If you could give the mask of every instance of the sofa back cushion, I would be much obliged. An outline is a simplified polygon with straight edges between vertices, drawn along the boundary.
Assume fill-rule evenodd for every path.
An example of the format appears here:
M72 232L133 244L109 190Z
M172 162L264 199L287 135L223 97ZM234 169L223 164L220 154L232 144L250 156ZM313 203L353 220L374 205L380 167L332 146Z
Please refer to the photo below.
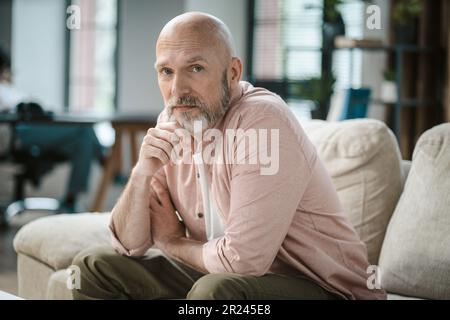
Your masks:
M382 249L380 260L381 282L383 287L390 292L405 295L435 299L450 299L450 123L434 127L423 134L417 143L414 151L412 165L402 194L389 225Z
M401 192L402 187L401 158L396 140L391 131L380 121L368 119L360 119L337 122L329 122L317 120L302 123L303 128L315 146L319 156L324 163L332 178L342 204L361 239L367 246L370 264L377 264L380 250L387 226Z

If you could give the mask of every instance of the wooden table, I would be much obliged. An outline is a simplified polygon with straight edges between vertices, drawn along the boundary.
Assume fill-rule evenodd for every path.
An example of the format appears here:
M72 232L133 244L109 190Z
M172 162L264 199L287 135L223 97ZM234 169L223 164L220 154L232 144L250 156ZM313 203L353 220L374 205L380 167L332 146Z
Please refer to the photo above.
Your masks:
M122 144L124 135L128 135L130 145L132 166L138 161L138 151L136 138L139 133L145 133L150 128L156 126L157 121L157 117L146 115L117 115L110 119L111 124L115 131L115 141L105 165L104 171L93 202L91 209L92 212L98 212L102 210L107 191L114 177L122 168Z

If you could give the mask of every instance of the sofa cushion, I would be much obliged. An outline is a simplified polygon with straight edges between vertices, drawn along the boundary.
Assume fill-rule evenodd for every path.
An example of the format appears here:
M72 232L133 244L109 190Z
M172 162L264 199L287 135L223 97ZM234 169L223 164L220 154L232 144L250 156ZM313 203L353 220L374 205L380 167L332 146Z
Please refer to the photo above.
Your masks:
M450 299L450 151L450 124L446 123L435 127L425 132L420 138L415 147L412 164L403 192L389 225L380 258L381 282L385 289L394 293L433 299Z
M369 261L373 264L377 263L386 228L402 189L401 157L395 137L385 124L377 120L365 119L337 122L329 122L317 120L302 123L303 128L315 146L319 156L323 161L332 178L343 206L362 241L367 245Z
M17 253L22 253L42 262L56 270L66 268L70 265L73 258L80 251L90 246L110 244L110 237L108 229L109 213L98 214L92 213L85 213L81 214L64 214L40 218L27 224L19 230L14 240L14 247Z

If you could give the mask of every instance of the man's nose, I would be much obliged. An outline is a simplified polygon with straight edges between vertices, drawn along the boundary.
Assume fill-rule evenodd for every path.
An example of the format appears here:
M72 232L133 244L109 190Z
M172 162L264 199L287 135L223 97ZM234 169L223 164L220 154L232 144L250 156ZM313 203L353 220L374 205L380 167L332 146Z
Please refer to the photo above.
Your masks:
M190 89L189 84L183 76L178 75L173 78L172 87L172 96L180 96L178 97L184 96L190 94Z

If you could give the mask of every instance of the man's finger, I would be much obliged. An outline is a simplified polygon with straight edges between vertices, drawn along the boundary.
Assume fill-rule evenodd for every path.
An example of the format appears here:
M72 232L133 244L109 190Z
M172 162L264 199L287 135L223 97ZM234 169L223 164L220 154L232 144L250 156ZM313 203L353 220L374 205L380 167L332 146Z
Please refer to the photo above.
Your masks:
M180 140L180 138L176 131L171 131L163 129L157 128L152 128L147 131L147 133L146 137L156 137L156 138L164 140L173 145L176 145Z
M172 153L173 147L170 143L163 139L160 139L154 136L148 135L147 134L144 138L143 143L143 148L146 148L147 146L151 146L155 147L164 151L169 159L170 159L171 153Z
M170 121L168 122L161 122L156 125L156 129L157 128L165 130L173 131L177 129L178 128L183 128L177 123L179 122L174 121Z
M174 130L171 126L165 126L161 127L157 126L158 127L153 127L147 130L147 134L153 135L157 135L163 137L161 138L170 137L177 129L181 129L177 127L176 126Z
M160 160L164 165L170 162L170 158L166 153L166 152L159 148L149 145L142 150L141 151L142 156L149 159L152 158L156 158Z

